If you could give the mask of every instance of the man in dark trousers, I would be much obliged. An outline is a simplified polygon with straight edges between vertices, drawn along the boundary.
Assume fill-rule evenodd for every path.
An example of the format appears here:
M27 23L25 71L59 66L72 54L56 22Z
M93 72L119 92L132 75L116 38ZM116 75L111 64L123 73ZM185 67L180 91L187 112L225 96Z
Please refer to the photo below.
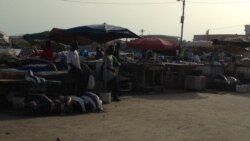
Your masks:
M114 66L113 65L113 59L114 47L112 44L106 51L104 57L103 56L104 65L103 78L104 76L103 80L106 81L107 81L107 89L110 90L113 97L114 101L120 101L120 99L118 97L117 83Z
M78 44L77 42L73 42L71 45L70 50L68 52L67 57L68 71L71 76L75 79L76 79L77 83L76 82L77 88L77 95L81 95L81 92L82 94L85 89L86 91L87 86L87 79L88 81L87 75L84 74L81 68L79 54L77 50L78 48Z
M118 41L115 46L115 50L114 51L113 56L115 56L118 61L121 62L120 55L120 43Z

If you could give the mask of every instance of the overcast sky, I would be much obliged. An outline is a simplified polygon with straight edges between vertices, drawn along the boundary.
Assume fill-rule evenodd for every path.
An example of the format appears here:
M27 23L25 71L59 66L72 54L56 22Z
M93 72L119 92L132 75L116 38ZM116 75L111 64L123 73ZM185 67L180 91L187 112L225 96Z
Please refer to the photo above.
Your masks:
M0 30L9 35L15 35L39 32L50 30L54 27L63 28L67 28L84 25L95 24L99 24L105 22L108 24L120 26L127 28L140 35L140 30L144 28L146 34L159 34L176 36L180 36L181 29L180 18L182 10L182 2L177 2L177 0L70 0L72 1L64 0L0 0ZM210 28L210 34L245 34L244 27L245 24L250 24L250 0L186 0L184 32L184 39L188 40L192 40L194 34L205 34L206 30Z

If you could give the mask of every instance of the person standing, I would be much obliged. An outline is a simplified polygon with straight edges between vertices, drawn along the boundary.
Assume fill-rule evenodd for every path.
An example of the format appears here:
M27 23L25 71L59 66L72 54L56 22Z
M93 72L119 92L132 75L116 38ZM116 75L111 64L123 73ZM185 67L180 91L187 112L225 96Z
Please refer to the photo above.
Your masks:
M113 54L119 62L121 62L120 53L120 43L118 41L115 46L115 49Z
M114 46L112 45L110 45L106 51L104 56L103 57L104 65L103 69L104 67L103 76L104 78L103 79L105 84L105 80L107 83L107 89L112 92L111 93L113 97L114 101L120 101L120 99L118 97L117 83L114 66L113 65L113 60Z
M121 65L120 50L120 44L118 41L115 46L115 49L113 55L113 66L115 69L115 73L118 78L119 71L119 68Z
M96 52L95 59L98 60L102 58L103 58L103 53L101 51L100 47L96 47Z
M75 79L76 79L77 83L76 82L77 87L77 91L76 93L80 95L82 95L79 93L83 90L82 89L83 86L85 91L87 84L87 79L83 72L81 68L79 54L77 50L78 48L78 44L77 42L73 42L71 45L70 50L68 52L67 57L68 71L71 76Z
M79 45L75 42L71 44L70 49L67 54L67 58L68 70L70 72L81 72L80 60L78 50L77 52L78 46Z

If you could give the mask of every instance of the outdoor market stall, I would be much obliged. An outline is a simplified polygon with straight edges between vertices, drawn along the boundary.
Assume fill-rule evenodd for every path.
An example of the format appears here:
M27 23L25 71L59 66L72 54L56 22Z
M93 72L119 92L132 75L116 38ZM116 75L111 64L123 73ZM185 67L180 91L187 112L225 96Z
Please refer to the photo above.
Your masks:
M164 80L163 78L165 69L164 65L160 64L152 63L123 63L121 67L122 74L129 75L130 79L131 78L133 85L135 89L144 90L150 89L159 90L163 90L164 86Z
M196 68L204 65L203 64L191 63L193 62L173 63L175 62L171 63L166 62L164 63L163 63L166 68L165 75L165 86L171 88L175 88L182 89L184 88L185 80L186 76L190 75L194 76L198 76L202 74L201 73L199 69Z

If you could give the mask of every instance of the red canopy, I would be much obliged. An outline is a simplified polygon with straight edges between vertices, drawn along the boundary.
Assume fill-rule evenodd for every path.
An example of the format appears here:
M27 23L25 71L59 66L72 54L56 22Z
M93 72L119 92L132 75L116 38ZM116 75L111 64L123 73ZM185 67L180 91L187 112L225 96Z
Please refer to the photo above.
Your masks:
M166 39L156 38L152 38L152 37L150 38L141 38L133 40L127 43L127 47L130 48L131 48L148 49L157 51L168 50L176 50L177 48L176 43L175 43L172 41L170 41Z

